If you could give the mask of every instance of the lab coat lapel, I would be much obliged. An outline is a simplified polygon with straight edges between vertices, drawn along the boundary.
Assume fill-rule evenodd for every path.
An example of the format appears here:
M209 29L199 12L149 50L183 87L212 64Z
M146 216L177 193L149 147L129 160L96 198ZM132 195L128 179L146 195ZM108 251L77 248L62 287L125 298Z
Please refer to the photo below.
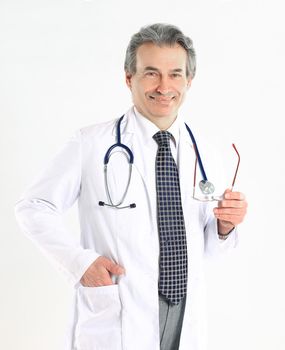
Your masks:
M189 199L189 196L192 196L193 186L194 167L195 163L195 154L191 140L184 123L181 123L180 130L179 158L179 171L180 179L181 197L182 205L185 205L186 199Z

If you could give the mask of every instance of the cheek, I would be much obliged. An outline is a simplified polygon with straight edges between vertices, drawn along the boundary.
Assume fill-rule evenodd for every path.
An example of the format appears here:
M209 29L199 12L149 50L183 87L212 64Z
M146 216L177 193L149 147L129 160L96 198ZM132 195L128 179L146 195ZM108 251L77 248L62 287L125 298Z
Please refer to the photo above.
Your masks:
M142 86L133 86L131 91L132 93L132 97L133 101L137 106L141 106L145 104L146 102L146 97L144 89L143 90Z
M155 81L146 81L144 80L140 85L139 90L140 88L141 94L147 95L145 94L151 93L156 90L157 86L157 82L156 84Z
M147 88L143 82L135 82L132 86L132 92L138 96L140 96L144 95L144 94L147 89Z
M177 89L177 90L179 93L180 98L182 101L185 97L187 92L187 88L184 86Z
M187 91L189 87L188 82L183 79L182 81L178 81L174 82L173 87L178 93L179 91L179 94L184 95Z

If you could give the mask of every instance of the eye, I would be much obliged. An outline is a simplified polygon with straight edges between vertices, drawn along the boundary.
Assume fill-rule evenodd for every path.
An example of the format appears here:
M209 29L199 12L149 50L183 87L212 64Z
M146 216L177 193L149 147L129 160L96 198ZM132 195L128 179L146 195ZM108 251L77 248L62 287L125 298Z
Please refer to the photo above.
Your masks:
M178 78L182 77L182 74L180 73L172 73L171 76L173 78Z
M157 72L153 71L147 71L145 74L145 76L152 78L157 77Z

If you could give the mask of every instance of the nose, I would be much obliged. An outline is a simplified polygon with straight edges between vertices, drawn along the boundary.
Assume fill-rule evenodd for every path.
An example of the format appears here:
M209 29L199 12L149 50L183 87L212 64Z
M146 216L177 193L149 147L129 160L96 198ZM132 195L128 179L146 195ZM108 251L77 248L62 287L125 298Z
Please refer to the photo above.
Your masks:
M163 77L163 75L160 79L159 83L156 89L157 91L158 92L162 94L162 95L166 94L171 91L170 88L169 80L168 77Z

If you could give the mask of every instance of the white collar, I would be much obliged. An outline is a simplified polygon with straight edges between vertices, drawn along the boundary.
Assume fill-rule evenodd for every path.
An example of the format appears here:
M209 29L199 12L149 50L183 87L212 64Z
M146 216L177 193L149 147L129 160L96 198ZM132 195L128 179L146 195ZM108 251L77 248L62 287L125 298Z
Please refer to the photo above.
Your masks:
M142 136L146 143L147 143L151 140L153 140L153 135L159 131L161 130L155 125L155 124L145 117L140 113L138 111L134 105L134 115L138 126ZM166 130L168 131L172 134L173 138L173 143L176 148L179 143L181 118L178 116L170 127L170 128Z

